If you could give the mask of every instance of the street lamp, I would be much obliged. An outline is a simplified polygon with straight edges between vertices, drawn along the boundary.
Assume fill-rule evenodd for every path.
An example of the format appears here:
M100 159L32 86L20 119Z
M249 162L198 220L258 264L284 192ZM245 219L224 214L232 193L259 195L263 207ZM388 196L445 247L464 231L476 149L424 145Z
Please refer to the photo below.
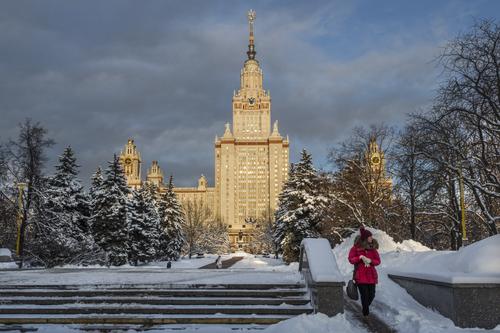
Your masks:
M459 181L460 201L461 217L462 237L462 246L465 246L468 240L466 232L466 221L465 202L464 185L462 167L468 165L467 161L463 165L461 161L458 169L459 177Z
M17 230L16 249L16 253L19 257L20 253L21 231L21 227L23 216L23 204L24 188L28 185L25 183L21 182L17 184L18 190L18 204L17 225Z

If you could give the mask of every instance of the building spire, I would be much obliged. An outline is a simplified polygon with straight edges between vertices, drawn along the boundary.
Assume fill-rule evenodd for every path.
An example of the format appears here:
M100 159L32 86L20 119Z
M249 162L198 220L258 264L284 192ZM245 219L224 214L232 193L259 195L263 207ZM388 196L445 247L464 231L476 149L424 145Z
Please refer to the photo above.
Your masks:
M251 60L255 59L256 51L255 52L254 37L254 23L256 16L255 10L250 9L247 15L249 23L249 42L247 54L248 55L248 59Z

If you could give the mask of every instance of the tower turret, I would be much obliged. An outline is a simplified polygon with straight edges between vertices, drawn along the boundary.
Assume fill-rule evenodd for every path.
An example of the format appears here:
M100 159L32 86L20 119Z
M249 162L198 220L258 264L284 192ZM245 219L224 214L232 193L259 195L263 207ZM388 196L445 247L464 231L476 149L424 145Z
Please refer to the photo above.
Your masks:
M270 118L271 106L271 100L269 92L263 89L263 72L258 62L255 58L256 53L255 48L254 22L256 17L255 11L251 10L248 12L249 32L249 47L247 53L248 58L244 63L243 67L240 73L240 86L233 96L233 135L237 138L267 138L271 132L271 122Z
M147 181L152 184L153 184L159 188L163 186L164 179L163 172L160 167L158 163L158 161L152 161L152 165L148 171L147 177Z
M120 161L124 170L127 182L127 185L135 189L140 188L142 184L141 177L141 157L133 140L134 139L130 138L125 146L124 150L121 151L120 156Z
M204 175L202 174L198 181L198 190L206 190L207 186L207 181Z

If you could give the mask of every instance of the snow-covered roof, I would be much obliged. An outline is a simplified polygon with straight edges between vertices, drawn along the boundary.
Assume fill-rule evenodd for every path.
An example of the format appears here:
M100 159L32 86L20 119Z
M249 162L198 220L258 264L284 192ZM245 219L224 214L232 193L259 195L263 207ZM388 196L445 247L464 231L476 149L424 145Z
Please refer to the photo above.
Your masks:
M308 265L314 282L343 282L344 280L340 272L329 243L327 239L321 238L315 239L311 238L307 238L302 240L301 246L303 246L307 255Z

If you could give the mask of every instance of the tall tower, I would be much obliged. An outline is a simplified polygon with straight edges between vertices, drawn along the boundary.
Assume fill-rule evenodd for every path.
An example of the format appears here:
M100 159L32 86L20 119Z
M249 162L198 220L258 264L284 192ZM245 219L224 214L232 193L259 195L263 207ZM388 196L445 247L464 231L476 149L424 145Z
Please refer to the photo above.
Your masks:
M152 161L152 165L148 171L147 178L147 182L148 182L154 185L160 189L163 185L164 179L163 172L160 167L157 160L154 161Z
M365 154L365 158L367 167L367 171L369 176L370 188L377 191L380 189L391 191L392 189L392 180L386 174L385 157L384 153L380 148L376 141L376 137L371 137L369 142L368 149Z
M366 153L366 160L370 168L371 174L382 176L380 177L385 177L385 162L384 153L380 149L376 141L376 137L371 137L369 143L368 149Z
M254 42L254 28L255 12L251 10L248 14L249 24L249 42L247 54L248 58L245 62L240 74L240 88L235 93L232 99L233 117L233 132L236 137L247 139L255 138L266 139L270 135L271 117L271 99L269 91L266 92L263 88L263 73L258 61L255 58L256 54Z
M140 188L142 183L141 178L141 158L133 139L129 139L123 151L121 151L119 159L123 167L127 182L127 185L132 188L136 189Z
M215 139L215 164L216 200L217 214L230 228L230 238L233 248L240 249L248 249L251 244L251 222L259 219L272 217L277 205L278 196L288 175L288 159L289 141L280 135L277 120L271 133L271 99L269 91L265 91L263 87L263 72L256 57L254 30L255 12L251 9L248 13L249 33L249 42L246 60L240 73L240 88L233 94L232 103L233 125L227 124L223 136Z

